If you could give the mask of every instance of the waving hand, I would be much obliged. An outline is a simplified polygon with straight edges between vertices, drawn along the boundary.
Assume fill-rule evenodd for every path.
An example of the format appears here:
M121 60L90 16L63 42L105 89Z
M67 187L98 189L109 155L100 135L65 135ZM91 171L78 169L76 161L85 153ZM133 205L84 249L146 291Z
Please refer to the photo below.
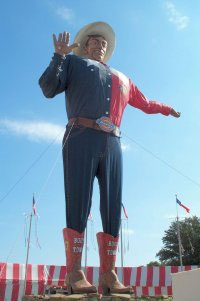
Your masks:
M55 52L61 55L66 55L70 53L75 47L79 47L79 44L77 43L75 43L71 45L69 45L69 33L65 32L62 34L61 32L58 36L58 39L57 39L55 34L53 34L53 40L54 44Z

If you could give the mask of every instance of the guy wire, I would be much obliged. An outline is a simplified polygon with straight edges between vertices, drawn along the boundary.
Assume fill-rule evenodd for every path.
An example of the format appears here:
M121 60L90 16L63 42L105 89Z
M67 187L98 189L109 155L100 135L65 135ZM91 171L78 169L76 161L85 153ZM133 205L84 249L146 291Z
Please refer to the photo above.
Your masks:
M132 142L155 158L161 162L169 168L194 184L200 188L200 183L194 180L190 177L186 175L182 172L176 168L174 167L166 161L153 153L153 152L149 150L145 147L139 143L134 140L134 139L123 133L123 136L127 138ZM46 153L49 149L55 142L57 139L59 135L60 137L61 131L56 137L33 162L27 169L23 175L14 183L4 196L0 199L0 204L4 199L8 198L7 197L14 189L24 178L30 171L39 161ZM68 134L62 147L62 151L65 144L66 142L69 137L69 136L74 125L74 123L73 123ZM55 167L55 166L53 166L48 177L47 181L48 183L49 178ZM58 164L57 163L58 159L58 157L57 157L54 165ZM46 182L45 184L46 187Z
M39 194L39 198L38 196L37 203L38 203L41 198L41 197L45 190L49 181L50 177L51 177L56 166L61 153L67 141L75 123L75 121L74 121L71 126L69 130L69 133L68 133L66 138L62 146L61 152L59 149L59 151L55 161L54 162L52 167L48 175L44 184L41 189L41 192Z
M59 136L61 135L61 131L55 138L42 152L33 162L27 169L23 175L15 182L4 196L0 199L0 203L5 199L24 178L30 171L40 160L46 153L53 144L54 144L58 137Z
M200 183L198 183L198 182L194 180L190 177L186 175L182 172L176 168L174 167L166 161L158 156L159 155L154 154L153 152L149 150L145 147L139 143L137 142L132 138L131 138L128 136L124 134L122 135L127 138L135 144L140 148L144 150L144 151L148 153L156 159L161 162L169 168L171 169L183 177L191 182L195 185L199 187L200 189Z

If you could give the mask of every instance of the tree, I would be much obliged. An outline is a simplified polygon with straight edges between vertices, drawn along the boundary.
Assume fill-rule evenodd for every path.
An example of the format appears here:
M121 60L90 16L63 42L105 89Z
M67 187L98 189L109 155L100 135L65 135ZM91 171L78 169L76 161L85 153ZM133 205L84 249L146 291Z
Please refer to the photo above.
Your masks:
M182 254L183 265L200 265L200 218L194 216L189 218L185 218L183 221L179 221L180 229L181 242ZM164 246L156 255L159 259L164 265L180 265L179 254L179 248L177 230L177 220L171 223L169 229L165 233L164 237L162 239Z
M161 263L157 261L152 261L148 263L147 266L161 266Z

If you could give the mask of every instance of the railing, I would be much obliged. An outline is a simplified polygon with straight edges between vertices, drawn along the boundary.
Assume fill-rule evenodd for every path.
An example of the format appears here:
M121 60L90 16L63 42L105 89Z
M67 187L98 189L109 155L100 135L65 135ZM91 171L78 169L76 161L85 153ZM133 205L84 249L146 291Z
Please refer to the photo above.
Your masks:
M181 267L175 266L148 267L144 266L142 267L132 267L116 268L116 272L120 280L124 279L124 284L133 286L136 296L172 296L172 283L171 274L181 271ZM27 271L26 295L36 295L44 293L45 287L53 284L61 286L64 285L66 270L66 266L44 265L30 265L29 263ZM25 274L25 264L0 263L0 301L17 301L21 300L23 293ZM94 285L98 286L99 268L97 267L87 267L87 279ZM200 266L186 266L182 269L185 271L200 268Z

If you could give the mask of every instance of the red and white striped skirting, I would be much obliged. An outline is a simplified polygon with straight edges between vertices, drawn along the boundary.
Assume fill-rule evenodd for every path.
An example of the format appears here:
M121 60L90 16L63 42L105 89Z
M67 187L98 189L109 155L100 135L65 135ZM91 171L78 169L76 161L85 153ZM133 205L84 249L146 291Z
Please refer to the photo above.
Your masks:
M171 273L175 273L181 271L181 267L175 266L145 267L130 267L120 268L116 268L116 272L121 282L124 277L124 284L133 286L136 296L172 296L172 286ZM66 266L44 265L28 265L27 274L26 291L26 295L36 295L44 293L45 287L53 284L63 286L66 272ZM25 269L25 265L23 264L0 263L0 301L20 301L23 295L24 289ZM98 285L99 269L98 267L87 267L87 277L90 282L95 285ZM183 267L183 271L200 268L200 266L187 266Z

